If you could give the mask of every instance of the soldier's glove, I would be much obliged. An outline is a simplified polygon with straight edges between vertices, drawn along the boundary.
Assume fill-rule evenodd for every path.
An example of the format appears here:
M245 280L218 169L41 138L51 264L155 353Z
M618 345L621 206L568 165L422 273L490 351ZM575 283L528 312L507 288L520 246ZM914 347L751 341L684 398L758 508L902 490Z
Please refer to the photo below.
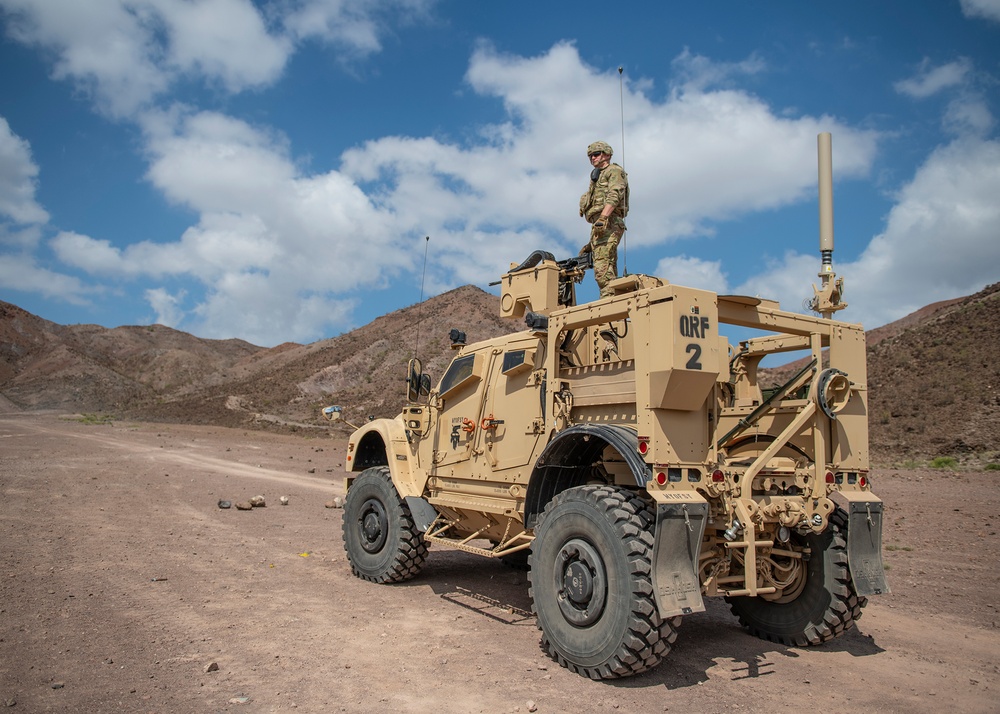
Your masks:
M600 216L594 221L593 227L595 230L603 232L608 226L609 222L609 218Z
M578 254L580 256L586 255L592 251L592 247L589 242L583 246L580 250Z

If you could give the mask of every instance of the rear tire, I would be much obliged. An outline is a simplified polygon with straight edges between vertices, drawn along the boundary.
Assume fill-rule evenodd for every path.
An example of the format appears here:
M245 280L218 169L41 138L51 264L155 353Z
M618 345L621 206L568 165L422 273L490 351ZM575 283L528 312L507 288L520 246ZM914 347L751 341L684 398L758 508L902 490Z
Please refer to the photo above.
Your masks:
M655 667L670 650L680 618L661 619L655 604L651 576L652 534L653 514L644 502L626 490L606 486L589 485L562 491L546 506L537 526L529 560L529 592L542 636L541 646L559 665L594 679L609 679L633 675Z
M344 506L343 525L343 541L352 570L357 577L376 583L402 582L413 578L421 570L428 552L427 544L415 527L409 508L396 491L386 466L368 468L356 478L348 491Z
M811 556L806 566L806 581L798 596L787 602L768 601L762 598L744 597L726 598L733 613L750 633L761 638L787 645L800 646L818 645L837 637L853 627L867 601L857 595L848 566L846 531L847 516L839 508L831 518L831 526L823 534L813 534L800 538L811 550Z

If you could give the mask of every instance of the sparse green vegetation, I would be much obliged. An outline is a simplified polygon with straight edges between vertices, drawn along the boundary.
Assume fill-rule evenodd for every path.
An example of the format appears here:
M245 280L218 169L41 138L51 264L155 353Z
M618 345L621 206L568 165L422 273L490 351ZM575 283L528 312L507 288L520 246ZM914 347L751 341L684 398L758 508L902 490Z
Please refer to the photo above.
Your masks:
M931 460L930 464L931 468L938 469L955 469L958 463L954 457L946 456L939 456Z
M892 544L888 544L884 546L884 550L889 551L902 551L909 552L913 550L913 548L908 546L903 546Z
M991 462L991 463L986 464L985 469L985 470L990 471L1000 470L1000 464Z
M95 425L113 424L113 416L108 414L85 413L76 418L76 421L84 424Z

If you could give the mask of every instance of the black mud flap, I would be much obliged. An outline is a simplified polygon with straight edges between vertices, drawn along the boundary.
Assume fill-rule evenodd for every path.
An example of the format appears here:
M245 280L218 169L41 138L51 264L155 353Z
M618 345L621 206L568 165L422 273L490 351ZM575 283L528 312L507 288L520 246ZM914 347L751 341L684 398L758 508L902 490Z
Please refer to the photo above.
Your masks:
M687 503L658 504L656 512L655 539L653 557L654 571L653 575L655 599L661 617L665 618L705 611L699 574L699 556L708 513L708 503L692 501Z
M420 497L408 496L404 499L409 509L414 520L414 524L418 532L424 533L431 524L439 516L435 508L427 501Z
M885 576L882 555L882 527L883 505L881 501L856 500L846 505L845 509L848 513L848 524L847 543L849 567L856 591L859 596L886 594L890 592Z

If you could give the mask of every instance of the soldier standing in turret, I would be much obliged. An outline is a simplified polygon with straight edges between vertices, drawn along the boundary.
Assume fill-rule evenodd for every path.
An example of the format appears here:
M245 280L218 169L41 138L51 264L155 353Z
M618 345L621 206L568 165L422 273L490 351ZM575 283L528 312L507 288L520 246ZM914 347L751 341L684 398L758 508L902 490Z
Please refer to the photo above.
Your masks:
M598 141L588 145L587 154L593 167L589 190L580 197L580 213L592 226L590 241L581 249L580 254L593 253L594 276L600 290L600 297L606 297L612 294L606 290L607 284L617 277L617 247L626 229L624 219L628 212L629 191L627 175L620 165L610 162L613 150L607 143Z

